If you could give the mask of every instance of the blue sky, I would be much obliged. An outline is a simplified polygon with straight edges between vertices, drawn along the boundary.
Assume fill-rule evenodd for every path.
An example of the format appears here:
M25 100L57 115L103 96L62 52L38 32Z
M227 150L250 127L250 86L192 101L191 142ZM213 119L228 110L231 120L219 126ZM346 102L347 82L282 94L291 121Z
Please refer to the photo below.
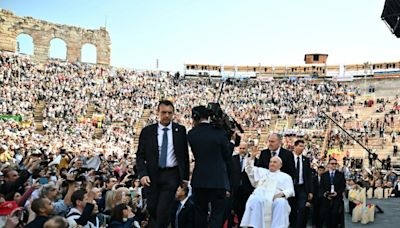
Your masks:
M95 29L105 25L105 20L107 16L107 29L110 34L112 44L111 65L141 69L155 69L157 58L161 69L170 70L181 70L184 63L195 63L237 65L292 65L303 64L304 53L329 53L328 64L341 64L389 61L399 61L400 40L392 35L380 17L384 4L384 0L233 0L204 0L200 1L132 0L111 1L89 0L82 1L66 0L53 1L47 0L1 0L0 8L8 9L20 16L28 16L53 22Z

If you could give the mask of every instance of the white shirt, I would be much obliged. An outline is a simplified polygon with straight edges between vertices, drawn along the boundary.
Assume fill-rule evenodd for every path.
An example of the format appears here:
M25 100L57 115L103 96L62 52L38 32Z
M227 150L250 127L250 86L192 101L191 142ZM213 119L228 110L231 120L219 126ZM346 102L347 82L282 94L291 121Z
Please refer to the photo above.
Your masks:
M274 151L271 150L271 158L273 154L275 152L276 153L275 156L279 156L279 154L281 147L278 147L278 149Z
M239 154L239 162L242 158L242 165L243 163L241 170L241 172L245 171L245 167L247 163L247 157L248 159L247 154L242 156L242 155Z
M297 184L302 184L304 183L303 176L303 168L302 155L299 155L299 156L295 154L294 155L294 160L296 169L298 168L297 165L297 157L299 157L299 166L300 164L299 170L300 168L299 173L299 183ZM297 170L296 171L297 173Z
M176 157L174 152L173 141L172 122L167 126L164 126L159 123L158 122L157 136L158 142L159 156L161 156L161 149L164 131L163 130L164 128L168 128L169 129L167 132L168 141L167 150L167 158L166 167L173 167L178 165L177 162Z
M181 201L180 202L181 206L180 206L182 209L189 198L189 194L186 198Z

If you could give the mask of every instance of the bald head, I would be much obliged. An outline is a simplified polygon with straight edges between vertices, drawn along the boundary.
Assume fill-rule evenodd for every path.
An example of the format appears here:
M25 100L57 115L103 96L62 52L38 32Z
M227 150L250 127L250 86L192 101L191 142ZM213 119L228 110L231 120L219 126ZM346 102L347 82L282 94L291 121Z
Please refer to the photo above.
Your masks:
M243 155L247 154L247 143L243 142L241 142L239 146L239 154L243 156Z
M269 164L269 171L273 172L278 171L280 170L282 166L282 162L281 158L277 157L279 156L275 156L271 158Z

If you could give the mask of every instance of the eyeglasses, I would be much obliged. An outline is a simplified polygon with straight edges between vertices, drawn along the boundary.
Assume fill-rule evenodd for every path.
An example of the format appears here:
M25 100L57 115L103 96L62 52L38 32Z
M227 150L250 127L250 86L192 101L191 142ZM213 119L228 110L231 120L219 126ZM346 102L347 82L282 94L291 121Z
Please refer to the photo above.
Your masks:
M332 165L337 165L339 163L328 163Z

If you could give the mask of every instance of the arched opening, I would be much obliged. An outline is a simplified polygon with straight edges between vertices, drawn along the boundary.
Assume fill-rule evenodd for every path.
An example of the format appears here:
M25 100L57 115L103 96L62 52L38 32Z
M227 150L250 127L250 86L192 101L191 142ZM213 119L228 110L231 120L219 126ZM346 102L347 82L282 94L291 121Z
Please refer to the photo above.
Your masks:
M81 54L81 62L90 63L97 63L97 53L96 46L92 44L87 44L89 43L82 45Z
M17 53L25 54L28 55L33 55L34 51L34 48L33 39L30 35L23 33L22 33L18 35L16 41L17 39L17 48L16 46Z
M66 43L64 40L57 38L53 38L50 42L49 54L49 58L66 60L67 52L67 48Z

